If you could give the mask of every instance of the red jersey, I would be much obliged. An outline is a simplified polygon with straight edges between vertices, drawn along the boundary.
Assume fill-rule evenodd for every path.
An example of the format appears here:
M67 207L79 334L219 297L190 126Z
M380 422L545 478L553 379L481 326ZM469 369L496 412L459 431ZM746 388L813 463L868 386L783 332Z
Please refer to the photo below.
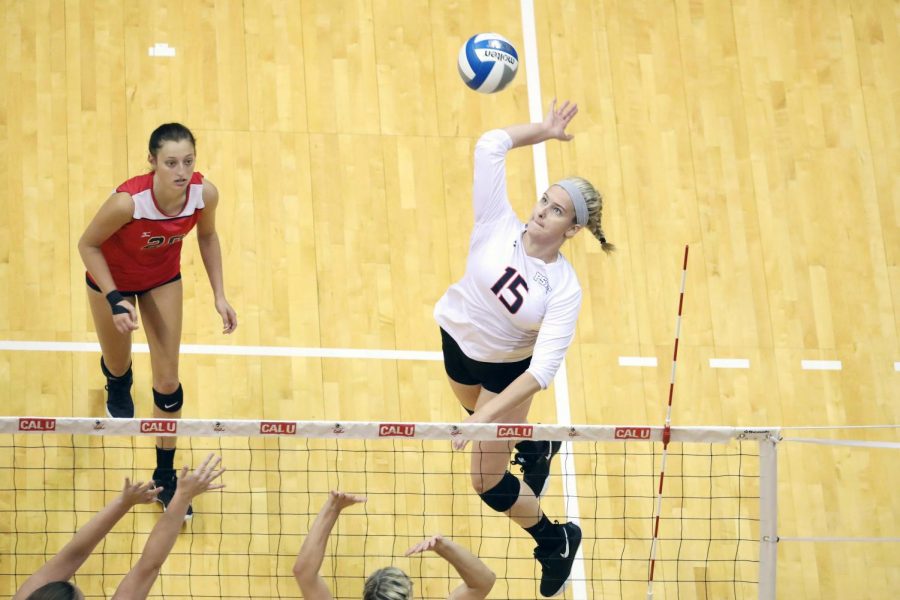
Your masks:
M150 289L174 278L180 271L180 258L183 238L193 229L204 207L203 194L203 176L198 172L194 172L187 186L184 205L178 214L165 214L157 204L152 189L154 176L152 172L128 180L116 188L116 192L128 193L134 201L133 219L108 238L100 247L107 262L118 290L139 291Z

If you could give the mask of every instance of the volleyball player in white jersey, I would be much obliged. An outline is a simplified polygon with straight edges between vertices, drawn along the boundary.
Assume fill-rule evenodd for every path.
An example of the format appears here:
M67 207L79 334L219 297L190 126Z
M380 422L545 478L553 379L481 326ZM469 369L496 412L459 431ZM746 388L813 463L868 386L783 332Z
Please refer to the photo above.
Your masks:
M573 138L565 130L579 109L567 101L558 108L554 99L544 122L515 125L483 134L475 148L473 199L475 219L464 278L452 285L436 305L434 315L440 326L445 366L452 389L470 415L466 423L525 423L534 393L549 386L573 338L581 302L581 289L572 265L559 252L564 243L587 227L607 252L614 250L601 229L602 197L589 182L576 176L557 182L543 193L524 224L512 210L507 196L505 162L508 150L553 139L567 141ZM513 463L522 467L524 484L507 470L511 450L509 441L475 443L472 454L472 486L486 504L498 512L504 512L536 540L535 558L542 564L541 595L555 596L565 588L581 538L581 530L575 523L551 523L540 507L539 498L546 486L550 461L561 445L557 442L519 442ZM453 444L461 450L465 441Z

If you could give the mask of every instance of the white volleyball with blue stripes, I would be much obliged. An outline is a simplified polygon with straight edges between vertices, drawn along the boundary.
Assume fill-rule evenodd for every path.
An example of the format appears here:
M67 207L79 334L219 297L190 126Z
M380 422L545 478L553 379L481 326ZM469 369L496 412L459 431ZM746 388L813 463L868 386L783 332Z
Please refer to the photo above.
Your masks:
M482 33L472 36L460 49L458 59L458 68L460 76L471 89L481 93L492 93L502 90L514 79L518 66L518 55L513 45L501 35L494 33Z

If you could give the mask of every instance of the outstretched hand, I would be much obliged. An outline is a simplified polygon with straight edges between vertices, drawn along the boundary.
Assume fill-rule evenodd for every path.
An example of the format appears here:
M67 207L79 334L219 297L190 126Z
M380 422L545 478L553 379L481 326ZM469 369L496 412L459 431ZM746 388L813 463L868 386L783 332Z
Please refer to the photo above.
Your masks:
M224 484L214 484L212 483L224 473L225 468L218 469L222 459L211 452L201 465L197 467L194 471L190 471L189 467L184 466L179 477L177 489L177 493L187 494L188 498L193 498L206 491L224 488Z
M328 501L335 510L340 511L350 506L360 503L365 503L368 499L365 497L347 493L335 490L331 490Z
M427 539L421 541L407 550L404 554L404 556L409 556L431 550L434 550L443 538L441 534L437 534Z
M154 481L132 483L130 479L126 477L122 492L122 500L126 505L131 506L138 504L145 504L155 501L159 493L164 488L160 487L156 487Z
M571 103L567 100L557 109L555 97L545 118L544 124L549 138L558 139L564 141L568 141L573 139L573 135L566 133L566 128L578 111L578 104Z

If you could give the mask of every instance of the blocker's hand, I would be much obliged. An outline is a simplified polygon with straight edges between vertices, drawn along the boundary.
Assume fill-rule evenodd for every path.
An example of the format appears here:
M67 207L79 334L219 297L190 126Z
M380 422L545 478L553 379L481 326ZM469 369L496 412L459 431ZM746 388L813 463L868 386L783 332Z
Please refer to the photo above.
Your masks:
M356 504L363 503L367 501L366 497L339 491L335 490L331 490L328 501L327 501L331 507L339 512L348 507Z
M410 556L414 554L421 553L426 551L433 550L439 545L443 538L441 534L437 534L429 538L421 541L407 550L404 554L404 556Z
M156 487L154 481L132 483L130 479L126 477L121 496L122 500L126 505L131 506L138 504L143 504L150 503L156 500L158 493L164 488L160 487Z
M210 453L206 458L202 464L192 471L188 466L184 466L180 473L177 487L176 494L184 494L189 498L193 498L204 492L211 490L215 490L225 488L224 484L218 483L213 483L224 473L225 468L219 468L222 460L220 456Z

